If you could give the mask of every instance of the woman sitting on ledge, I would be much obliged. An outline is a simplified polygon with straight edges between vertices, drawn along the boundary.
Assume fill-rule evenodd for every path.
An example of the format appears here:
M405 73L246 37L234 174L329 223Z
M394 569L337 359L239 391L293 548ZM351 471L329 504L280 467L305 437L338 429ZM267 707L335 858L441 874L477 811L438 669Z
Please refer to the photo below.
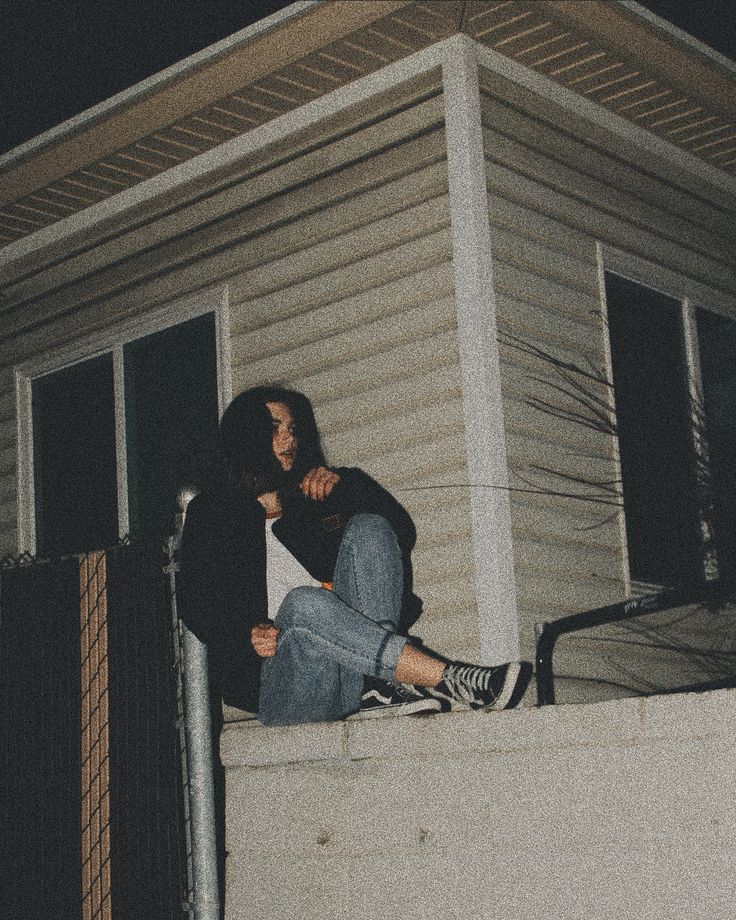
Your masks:
M211 681L226 703L256 713L263 724L290 724L340 719L359 712L365 715L401 714L450 708L501 709L518 704L531 675L531 666L525 662L488 667L445 662L412 644L402 632L413 620L418 601L411 592L410 554L416 534L407 512L381 487L360 469L327 467L312 407L305 395L278 387L258 387L243 393L231 402L220 423L220 473L215 484L195 497L188 506L182 541L179 605L185 623L208 647Z

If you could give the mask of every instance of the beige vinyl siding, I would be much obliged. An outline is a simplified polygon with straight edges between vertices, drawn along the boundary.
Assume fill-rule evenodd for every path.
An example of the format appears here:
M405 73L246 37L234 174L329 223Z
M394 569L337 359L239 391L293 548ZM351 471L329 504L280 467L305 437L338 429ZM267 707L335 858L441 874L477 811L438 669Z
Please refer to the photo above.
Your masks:
M613 436L546 413L529 402L544 399L578 412L581 406L539 382L564 383L544 360L520 353L504 336L514 336L560 360L606 375L605 336L602 322L596 244L602 242L679 273L712 288L715 308L726 309L735 292L731 202L684 173L633 147L628 150L602 130L483 73L481 101L498 325L501 339L502 385L510 474L514 550L523 651L532 655L535 623L623 599L625 592L622 526L617 507L551 494L570 491L606 498L605 490L573 481L612 483L618 476ZM625 683L625 664L646 673L646 656L638 645L616 646L625 650L617 664L610 639L621 639L622 631L610 630L604 635L562 640L557 655L559 671L574 674L580 679L559 684L559 698L594 698L588 679ZM610 406L613 394L604 383L589 382L589 390ZM568 474L569 481L539 468ZM660 663L661 677L670 665Z
M426 611L416 630L426 642L446 654L475 657L479 642L473 591L473 568L467 491L443 488L467 480L455 312L443 108L436 73L259 153L207 186L197 184L167 201L114 220L95 240L79 240L72 251L57 251L7 287L0 362L8 367L138 316L144 324L147 312L200 291L228 285L232 394L258 382L277 381L302 389L313 399L331 463L361 466L398 495L417 522L416 591L425 597ZM7 459L1 486L9 500L0 504L2 551L15 551L15 427L13 394L3 391L0 406L8 406ZM440 491L421 488L429 483L444 485Z
M248 288L256 277L266 287L272 264L278 259L292 259L288 266L294 274L313 275L311 268L302 261L306 242L312 239L335 251L336 264L351 242L379 251L390 247L392 239L380 240L381 217L394 217L387 229L401 234L401 222L412 218L411 205L425 198L421 172L427 161L437 162L444 156L440 97L435 96L389 118L388 144L397 144L397 150L389 149L378 124L356 125L347 138L298 156L298 144L287 167L280 165L286 155L281 149L270 152L277 162L270 170L266 153L255 159L251 173L214 195L219 213L209 195L180 206L145 225L111 230L109 241L52 264L46 269L6 287L0 339L0 362L14 346L11 336L38 323L43 326L38 339L41 350L50 339L55 345L140 312L142 302L149 308L224 280L231 281L235 302L240 287ZM391 180L408 176L401 189L408 199L391 194ZM422 111L424 129L416 125L416 107ZM345 180L346 161L354 166L349 182ZM351 190L356 199L354 211L346 203ZM397 119L409 136L400 141ZM279 173L279 184L274 185L271 172ZM356 234L345 244L340 241L350 233ZM380 196L381 187L388 186L388 195ZM376 195L364 194L377 186ZM423 236L419 226L413 237Z
M473 569L467 496L453 496L453 516L447 517L443 506L421 505L422 487L440 474L462 482L466 480L464 438L443 131L438 129L423 140L436 146L437 162L375 189L324 215L334 227L361 221L361 225L325 243L318 233L304 233L301 250L270 262L268 273L253 269L230 281L233 392L273 378L304 390L313 399L330 461L337 465L359 465L392 490L414 516L419 534L414 566L417 592L425 598L425 612L416 629L426 643L450 655L477 656L478 627L472 595ZM458 530L456 516L466 518Z

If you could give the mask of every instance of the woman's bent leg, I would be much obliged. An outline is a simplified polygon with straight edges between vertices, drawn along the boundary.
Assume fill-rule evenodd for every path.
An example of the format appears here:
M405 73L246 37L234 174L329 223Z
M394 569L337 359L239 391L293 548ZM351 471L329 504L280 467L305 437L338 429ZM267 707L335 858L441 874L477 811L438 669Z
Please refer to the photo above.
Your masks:
M276 655L265 660L262 667L258 719L265 724L295 724L307 722L328 721L342 718L343 712L339 665L328 658L313 640L308 630L292 629L290 625L291 615L284 617L278 615L275 622L281 631ZM280 612L287 606L288 595ZM322 589L309 589L316 593Z
M346 526L336 564L334 579L334 591L347 605L390 631L394 631L400 619L404 588L404 574L401 555L395 533L385 518L372 514L357 514L352 517Z
M338 719L359 708L364 673L390 679L394 676L399 657L407 640L386 629L349 607L332 592L321 588L303 587L289 592L274 622L280 631L276 655L264 661L261 677L259 720L267 724L287 724Z
M407 640L394 632L400 613L403 590L403 571L397 543L390 525L381 517L361 514L353 517L346 528L336 567L334 591L308 587L298 588L289 593L278 613L274 624L281 630L276 656L265 661L262 671L259 720L267 724L286 724L337 719L359 709L364 674L393 679L398 661Z

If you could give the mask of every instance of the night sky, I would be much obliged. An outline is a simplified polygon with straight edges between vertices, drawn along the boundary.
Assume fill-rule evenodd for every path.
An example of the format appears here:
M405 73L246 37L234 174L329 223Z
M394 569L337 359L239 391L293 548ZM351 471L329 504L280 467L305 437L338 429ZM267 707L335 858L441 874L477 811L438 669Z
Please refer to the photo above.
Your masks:
M0 58L2 62L2 87L0 91L0 153L10 149L198 51L289 5L292 0L4 0L0 42Z
M72 0L5 0L0 38L0 59L2 63L2 85L0 89L0 152L7 151L155 73L288 5L291 0ZM728 56L736 60L736 3L731 0L645 0L644 5Z

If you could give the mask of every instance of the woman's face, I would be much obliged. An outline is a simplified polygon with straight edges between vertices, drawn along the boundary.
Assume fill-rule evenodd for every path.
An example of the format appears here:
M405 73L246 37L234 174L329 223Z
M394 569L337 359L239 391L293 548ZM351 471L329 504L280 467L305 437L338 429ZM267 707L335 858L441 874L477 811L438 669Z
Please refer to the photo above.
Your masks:
M279 402L267 402L266 405L272 417L273 423L273 451L284 471L288 472L292 470L296 459L298 443L295 433L294 419L290 408L287 404Z

